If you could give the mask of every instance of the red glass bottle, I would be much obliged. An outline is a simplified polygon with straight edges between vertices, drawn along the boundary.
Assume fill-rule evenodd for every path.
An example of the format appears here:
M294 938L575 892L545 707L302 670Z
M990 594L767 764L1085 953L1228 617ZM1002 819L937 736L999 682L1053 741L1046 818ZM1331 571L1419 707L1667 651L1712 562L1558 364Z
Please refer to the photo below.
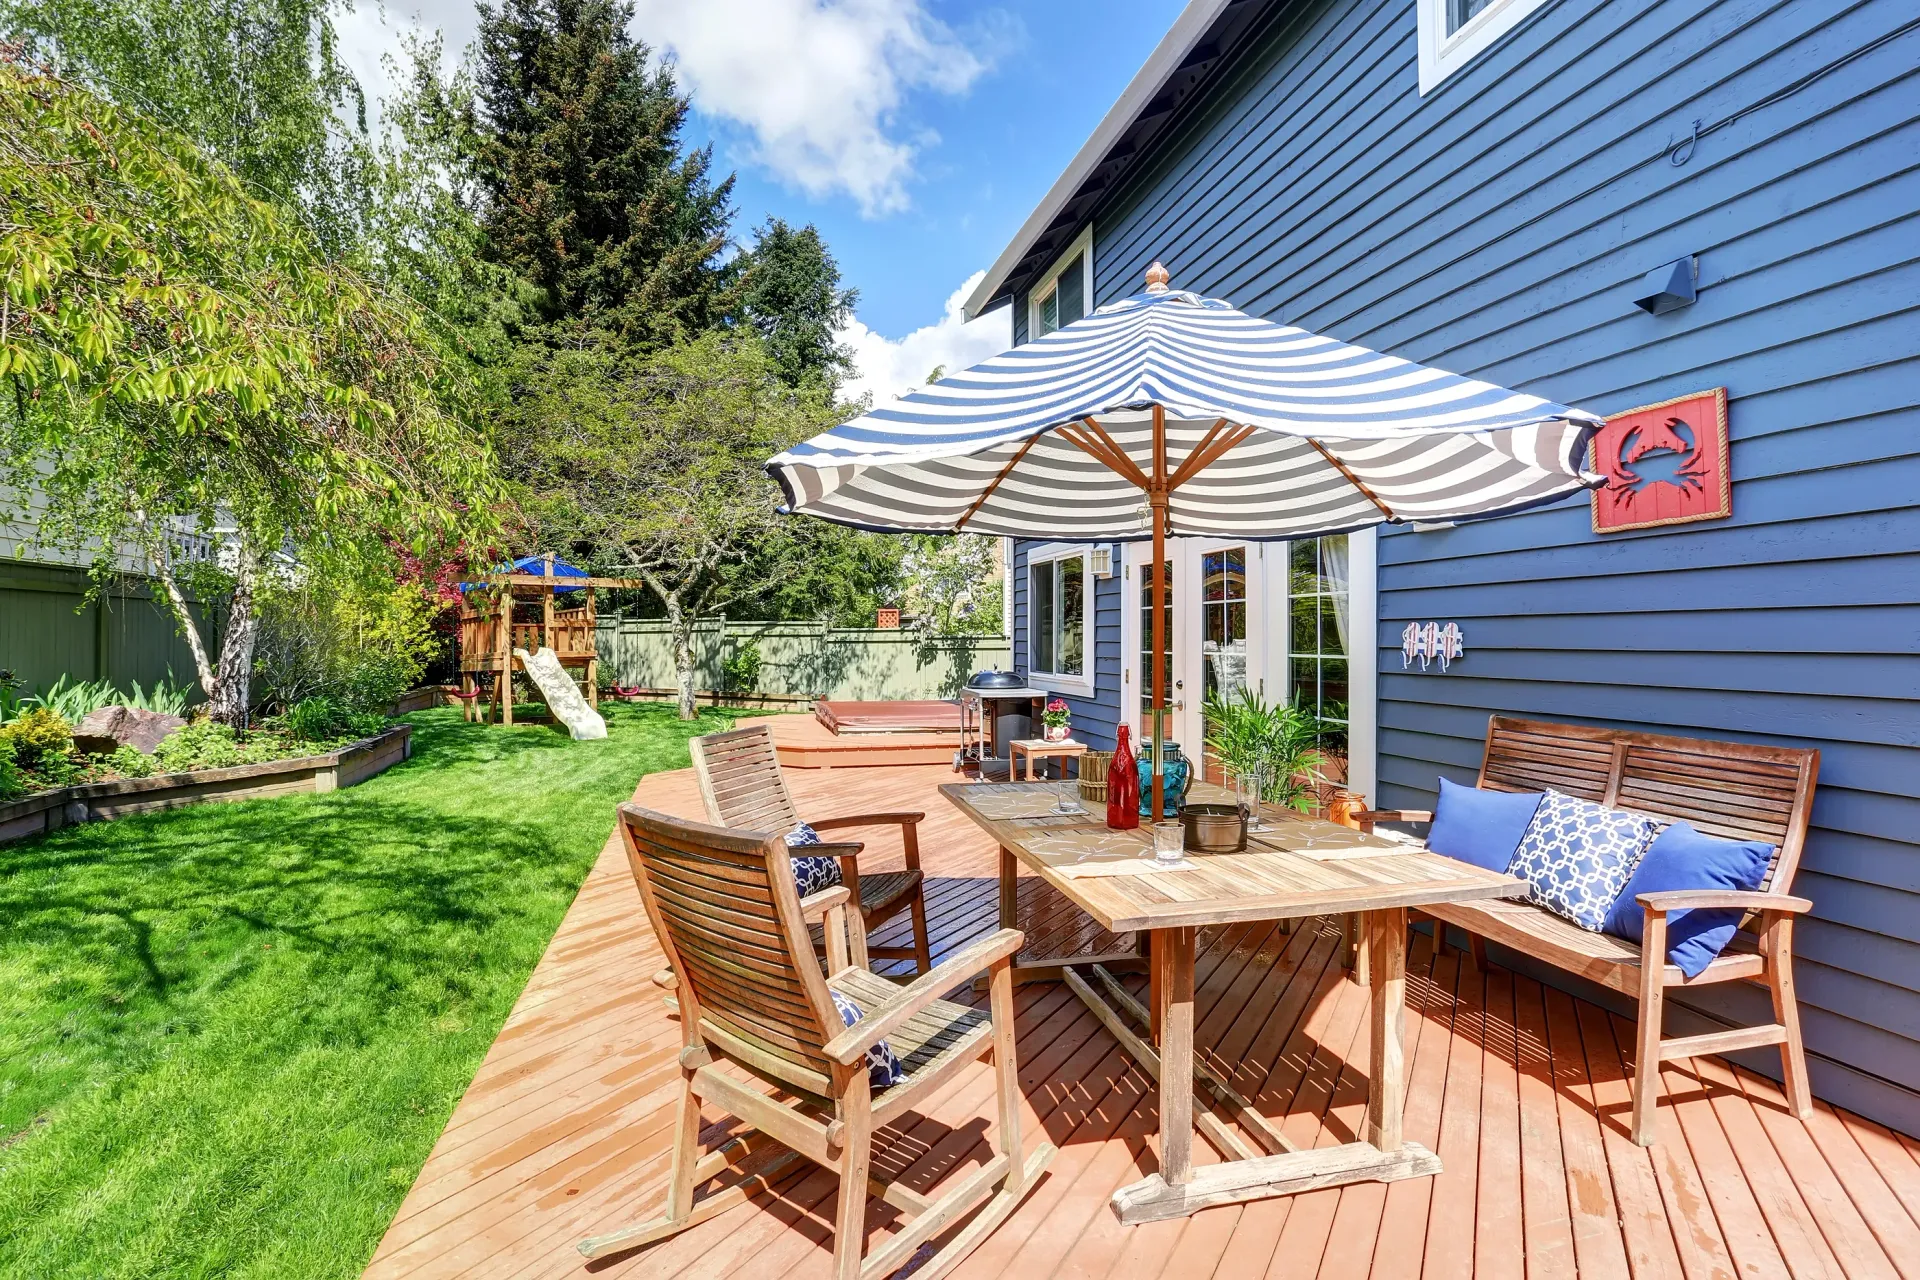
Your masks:
M1140 823L1139 805L1140 787L1135 757L1130 745L1129 727L1122 723L1118 728L1117 744L1107 773L1107 807L1106 824L1109 829L1119 830L1136 829Z

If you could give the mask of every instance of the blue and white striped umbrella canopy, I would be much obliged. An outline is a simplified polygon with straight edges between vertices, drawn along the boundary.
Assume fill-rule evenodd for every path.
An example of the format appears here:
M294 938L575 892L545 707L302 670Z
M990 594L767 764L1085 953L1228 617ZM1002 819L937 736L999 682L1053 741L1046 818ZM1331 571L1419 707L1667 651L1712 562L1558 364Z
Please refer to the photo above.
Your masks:
M883 406L782 453L766 465L786 493L788 510L862 528L892 531L972 532L1067 540L1137 539L1152 534L1140 477L1153 475L1153 408L1165 413L1165 474L1181 480L1170 497L1168 534L1282 539L1351 530L1386 521L1440 521L1505 512L1545 502L1602 482L1584 468L1589 439L1603 421L1590 413L1247 315L1220 301L1169 290L1156 281L1144 292ZM1210 456L1183 475L1181 465L1203 447Z

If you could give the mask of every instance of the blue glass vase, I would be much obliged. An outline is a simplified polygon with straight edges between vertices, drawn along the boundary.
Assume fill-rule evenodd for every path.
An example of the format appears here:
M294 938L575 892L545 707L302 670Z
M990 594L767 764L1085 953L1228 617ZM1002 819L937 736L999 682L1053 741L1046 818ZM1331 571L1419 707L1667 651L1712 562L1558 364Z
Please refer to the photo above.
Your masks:
M1170 817L1176 814L1190 788L1192 780L1191 762L1181 753L1178 743L1168 741L1163 743L1162 788L1162 817ZM1144 816L1151 816L1152 794L1152 762L1150 749L1143 752L1137 763L1140 782L1140 813Z

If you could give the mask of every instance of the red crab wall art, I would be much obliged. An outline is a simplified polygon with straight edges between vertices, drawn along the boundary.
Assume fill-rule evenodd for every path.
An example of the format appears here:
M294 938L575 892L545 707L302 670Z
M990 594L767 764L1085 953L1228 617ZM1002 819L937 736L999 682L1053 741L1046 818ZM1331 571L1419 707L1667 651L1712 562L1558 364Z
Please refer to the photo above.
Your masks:
M1592 492L1592 520L1596 534L1725 518L1732 515L1725 388L1717 388L1614 415L1592 441L1592 467L1607 477L1606 486Z

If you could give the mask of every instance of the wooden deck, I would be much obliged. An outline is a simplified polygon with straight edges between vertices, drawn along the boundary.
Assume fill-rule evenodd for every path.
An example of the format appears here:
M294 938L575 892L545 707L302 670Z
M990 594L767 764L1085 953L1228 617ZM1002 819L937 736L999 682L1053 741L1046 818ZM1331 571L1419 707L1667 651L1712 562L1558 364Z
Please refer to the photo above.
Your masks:
M958 732L941 730L872 731L836 734L812 715L791 714L769 717L780 761L788 769L833 769L856 766L879 767L914 765L950 765L958 746Z
M1499 969L1483 979L1421 939L1410 957L1408 1137L1437 1150L1447 1167L1436 1179L1328 1190L1139 1227L1120 1227L1105 1204L1112 1189L1153 1169L1154 1093L1121 1049L1059 983L1020 988L1018 1031L1030 1142L1053 1141L1061 1152L1033 1196L956 1274L974 1277L1521 1277L1920 1277L1920 1143L1823 1104L1806 1127L1791 1119L1775 1086L1714 1059L1671 1065L1658 1146L1641 1150L1627 1140L1632 1026L1598 1008ZM659 1212L678 1031L648 977L661 963L621 854L610 842L382 1242L367 1272L369 1277L820 1276L828 1271L835 1176L812 1169L673 1241L587 1268L573 1241ZM1248 926L1203 934L1197 1003L1200 1045L1303 1146L1351 1140L1365 1097L1364 995L1337 968L1331 931ZM925 766L791 774L802 814L920 807L936 951L994 927L994 850L933 791L949 770ZM888 1164L916 1187L982 1153L993 1091L984 1065L955 1084L930 1116L895 1130ZM1022 881L1023 922L1043 946L1103 944L1035 880ZM646 778L636 797L653 808L699 814L691 771ZM868 1219L876 1235L893 1224L882 1205Z

